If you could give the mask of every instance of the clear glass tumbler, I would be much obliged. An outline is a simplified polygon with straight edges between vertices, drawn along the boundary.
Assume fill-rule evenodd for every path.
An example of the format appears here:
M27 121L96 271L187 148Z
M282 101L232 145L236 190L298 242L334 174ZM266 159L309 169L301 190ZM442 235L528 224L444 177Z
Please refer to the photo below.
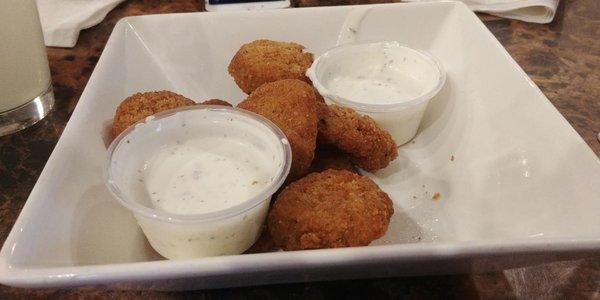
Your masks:
M34 124L48 114L54 103L50 74L46 51L38 13L35 0L0 0L0 137L23 129Z

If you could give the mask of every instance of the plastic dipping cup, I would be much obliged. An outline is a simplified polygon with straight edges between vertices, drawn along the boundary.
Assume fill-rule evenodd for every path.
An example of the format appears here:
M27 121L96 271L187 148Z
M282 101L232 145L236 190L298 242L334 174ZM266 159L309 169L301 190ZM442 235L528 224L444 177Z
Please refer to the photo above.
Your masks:
M436 95L442 87L445 81L445 73L439 61L428 53L410 48L395 42L384 42L349 44L331 49L316 59L307 71L307 75L327 102L351 108L360 113L368 115L391 134L397 144L401 145L409 141L416 135L418 128L430 99Z
M289 171L291 162L291 150L285 135L273 123L258 115L237 109L220 106L209 106L197 105L167 111L151 116L129 128L116 138L109 147L105 170L106 184L115 199L132 212L151 245L161 255L170 259L185 259L221 255L239 254L248 249L258 238L267 213L271 196L283 183ZM260 161L268 172L259 173L269 178L252 193L244 198L230 199L234 206L216 209L214 205L206 211L185 213L177 201L171 202L171 206L180 210L175 213L158 205L158 199L153 199L154 187L163 188L172 182L169 178L186 167L171 164L171 170L157 174L165 177L164 184L158 180L158 186L150 187L149 178L143 177L146 171L165 166L169 160L177 160L178 152L168 159L156 160L167 150L181 148L189 153L181 161L185 163L198 157L218 157L230 152L235 153L237 147L229 147L229 142L258 155L246 160L252 163ZM198 176L195 180L208 180L209 186L216 186L225 177L235 178L235 171L216 176L221 168L199 170L210 174L205 177ZM230 188L215 189L219 198L234 190L239 189L241 185L234 185ZM203 197L212 199L208 191L203 196L201 188L195 199ZM194 157L195 147L202 150ZM196 210L204 204L195 202Z

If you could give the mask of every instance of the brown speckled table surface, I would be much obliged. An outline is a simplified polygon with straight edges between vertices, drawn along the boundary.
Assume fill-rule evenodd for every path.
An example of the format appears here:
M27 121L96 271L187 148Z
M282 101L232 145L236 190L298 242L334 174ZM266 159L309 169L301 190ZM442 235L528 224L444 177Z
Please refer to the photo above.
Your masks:
M600 255L586 260L558 262L479 275L412 277L290 284L178 293L112 291L98 288L83 288L71 290L28 290L0 286L0 299L17 298L78 298L83 297L106 298L176 298L193 296L204 298L279 298L318 299L327 298L408 297L412 298L435 297L485 298L494 297L593 298L600 299ZM600 156L600 143L595 139L600 128L600 0L562 0L555 20L548 25L532 24L480 15L488 27L593 150ZM56 97L56 106L47 118L30 128L16 134L0 138L0 239L4 241L61 134L89 78L115 23L124 16L161 13L203 11L203 2L191 0L128 0L112 11L102 23L82 32L76 46L70 49L48 48L49 57ZM296 6L334 5L389 2L385 0L296 0Z

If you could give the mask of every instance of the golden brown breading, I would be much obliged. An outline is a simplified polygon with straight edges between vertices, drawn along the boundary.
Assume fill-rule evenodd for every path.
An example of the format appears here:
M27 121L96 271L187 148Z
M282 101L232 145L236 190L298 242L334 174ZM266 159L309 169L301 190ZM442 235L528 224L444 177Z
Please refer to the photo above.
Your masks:
M318 113L319 111L319 143L334 145L350 155L353 162L360 167L368 171L373 171L384 168L393 160L397 157L397 146L389 133L379 127L371 117L363 115L360 115L351 109L335 105L328 105L319 104Z
M313 55L303 51L304 46L294 43L267 40L263 39L243 45L238 51L232 59L228 67L228 71L242 91L249 94L263 84L283 79L298 79L307 82L311 82L305 75L306 70L310 67L313 61Z
M219 99L210 99L201 103L201 104L206 105L217 105L233 107L233 105L226 101Z
M156 113L166 110L184 106L195 105L194 101L176 93L169 91L156 91L152 92L137 93L123 100L117 109L113 120L112 133L115 137L127 128L136 122Z
M324 145L317 145L314 158L310 168L309 173L316 172L321 172L329 169L342 170L346 170L351 172L358 173L358 171L351 161L349 156L342 151L332 146Z
M384 192L370 179L345 170L328 170L323 172L310 174L286 187L277 198L268 217L268 229L276 244L285 250L292 250L362 246L368 245L374 240L383 236L387 230L390 219L394 211L392 202L388 195Z
M316 144L317 128L317 117L315 96L312 87L308 84L302 81L294 79L286 79L262 85L252 93L242 102L237 107L248 110L263 116L275 123L283 132L289 140L292 151L292 163L289 176L290 179L298 178L306 173L312 161Z

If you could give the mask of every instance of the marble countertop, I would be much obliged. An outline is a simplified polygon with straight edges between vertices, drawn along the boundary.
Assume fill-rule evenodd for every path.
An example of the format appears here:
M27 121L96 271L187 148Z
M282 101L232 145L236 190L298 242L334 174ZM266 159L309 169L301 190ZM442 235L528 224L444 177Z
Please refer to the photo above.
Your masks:
M137 298L180 298L192 296L211 298L281 298L319 299L333 297L365 298L370 297L409 297L413 298L432 297L488 298L494 297L595 298L600 297L600 253L597 257L581 260L550 263L537 266L477 275L465 275L370 279L346 281L289 284L179 293L115 291L99 288L82 288L71 290L27 290L0 286L0 298L44 298L48 297L67 298L92 297L105 298L114 297ZM532 24L484 15L480 15L485 24L567 120L584 139L596 154L600 156L600 144L595 136L600 130L600 39L600 0L562 0L555 21L548 25ZM131 0L125 2L112 11L102 23L82 32L74 49L48 48L48 52L56 98L56 106L49 116L34 126L16 134L0 138L0 238L3 242L8 234L71 115L114 26L121 17L134 15L177 12L204 11L203 2L191 0ZM392 2L385 0L295 0L295 6L339 5Z

